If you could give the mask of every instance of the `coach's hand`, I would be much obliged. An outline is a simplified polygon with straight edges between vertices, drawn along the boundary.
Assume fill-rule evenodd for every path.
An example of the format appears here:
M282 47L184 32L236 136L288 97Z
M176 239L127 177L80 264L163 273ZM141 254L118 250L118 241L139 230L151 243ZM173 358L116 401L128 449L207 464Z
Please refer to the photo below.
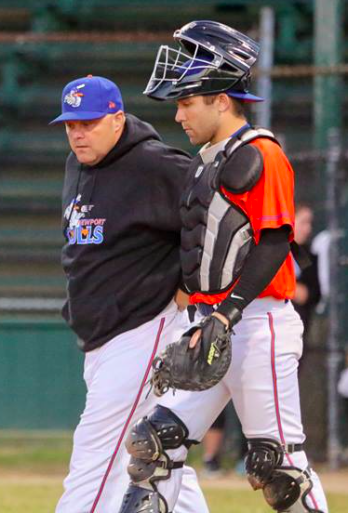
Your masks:
M178 307L179 311L184 311L187 307L189 304L189 295L184 292L180 289L178 289L175 295L174 299Z

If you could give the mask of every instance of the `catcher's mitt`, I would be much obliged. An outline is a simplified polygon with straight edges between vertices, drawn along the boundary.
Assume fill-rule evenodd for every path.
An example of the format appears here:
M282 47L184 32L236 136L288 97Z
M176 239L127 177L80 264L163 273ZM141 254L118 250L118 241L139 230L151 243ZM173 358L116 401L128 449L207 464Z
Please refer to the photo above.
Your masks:
M155 358L152 365L153 371L151 379L155 395L160 396L167 392L169 388L196 391L209 389L219 382L225 375L230 364L232 351L230 338L232 331L215 316L209 316L185 333L178 342L169 344L159 356ZM199 329L203 331L194 349L188 348L192 335Z

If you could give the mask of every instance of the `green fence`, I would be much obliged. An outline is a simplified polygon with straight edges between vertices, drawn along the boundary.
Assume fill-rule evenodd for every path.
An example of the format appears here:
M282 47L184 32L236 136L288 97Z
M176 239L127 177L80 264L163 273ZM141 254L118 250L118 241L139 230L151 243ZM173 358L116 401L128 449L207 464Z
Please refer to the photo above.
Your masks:
M83 367L83 356L76 346L74 334L58 319L23 319L9 318L0 321L0 429L71 429L76 425L84 405L85 388L82 377Z

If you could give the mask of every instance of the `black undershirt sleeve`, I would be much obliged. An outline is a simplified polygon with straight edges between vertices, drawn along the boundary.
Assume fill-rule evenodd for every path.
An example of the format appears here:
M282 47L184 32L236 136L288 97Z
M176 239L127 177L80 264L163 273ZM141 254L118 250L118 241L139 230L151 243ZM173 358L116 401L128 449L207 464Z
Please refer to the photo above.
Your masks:
M290 226L284 226L277 229L266 229L262 230L259 244L253 247L241 273L240 279L230 295L222 302L217 311L229 318L230 311L236 308L241 311L262 292L271 281L285 260L290 250L289 236Z

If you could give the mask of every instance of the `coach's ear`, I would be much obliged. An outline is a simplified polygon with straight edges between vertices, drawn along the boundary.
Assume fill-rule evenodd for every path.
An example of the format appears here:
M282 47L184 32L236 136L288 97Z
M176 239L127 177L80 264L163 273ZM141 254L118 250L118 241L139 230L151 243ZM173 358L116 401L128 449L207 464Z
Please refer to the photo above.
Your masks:
M121 131L122 133L125 123L125 113L121 110L113 114L113 127L116 133Z

